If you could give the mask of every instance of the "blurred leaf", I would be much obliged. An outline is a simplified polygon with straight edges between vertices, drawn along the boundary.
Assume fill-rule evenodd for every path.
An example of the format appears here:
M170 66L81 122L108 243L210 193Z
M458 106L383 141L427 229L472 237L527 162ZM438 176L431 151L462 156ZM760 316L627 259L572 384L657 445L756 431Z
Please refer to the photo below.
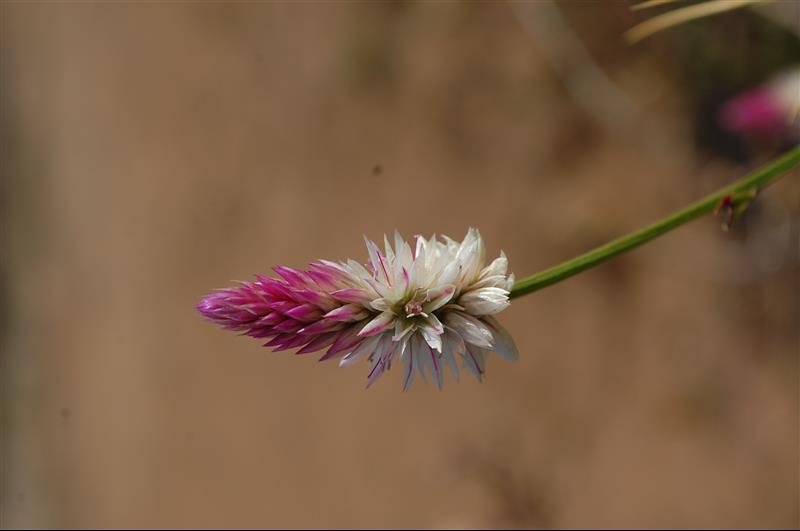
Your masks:
M648 0L631 6L631 10L635 11L645 9L662 5L675 2L681 0Z
M633 44L660 31L689 21L740 8L755 4L766 3L773 0L709 0L709 1L680 8L654 17L634 27L625 33L624 37L629 44ZM637 4L634 8L639 9L653 5L658 5L651 2L665 3L671 0L654 0L643 3L648 5Z

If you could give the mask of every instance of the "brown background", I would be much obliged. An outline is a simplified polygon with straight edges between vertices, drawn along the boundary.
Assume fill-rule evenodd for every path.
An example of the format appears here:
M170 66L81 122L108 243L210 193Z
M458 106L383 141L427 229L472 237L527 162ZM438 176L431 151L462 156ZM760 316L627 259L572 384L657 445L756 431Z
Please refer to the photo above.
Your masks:
M679 29L629 48L619 36L639 19L622 3L562 3L565 30L560 32L550 4L462 3L30 3L2 4L3 174L3 512L4 526L112 527L396 527L799 526L798 251L800 185L797 173L768 190L733 232L721 232L718 219L705 218L605 266L516 302L500 317L521 348L518 364L491 358L485 383L447 381L444 393L420 382L404 394L396 371L365 392L366 365L347 369L269 350L203 322L192 307L206 292L281 264L299 267L318 258L365 258L362 235L442 233L461 238L470 225L480 228L493 255L503 248L518 276L528 275L676 209L747 171L773 152L752 150L737 163L696 147L692 84L675 65L693 58ZM749 24L753 14L737 13L704 23L713 27ZM748 39L724 42L725 47L747 53Z

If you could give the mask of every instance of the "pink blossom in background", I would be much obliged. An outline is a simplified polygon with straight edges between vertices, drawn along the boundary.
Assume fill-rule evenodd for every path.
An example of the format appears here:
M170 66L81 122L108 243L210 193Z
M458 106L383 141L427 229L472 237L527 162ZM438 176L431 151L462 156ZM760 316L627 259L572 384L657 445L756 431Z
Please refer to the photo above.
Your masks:
M723 128L733 133L764 138L776 138L797 129L797 113L800 106L800 68L782 73L765 84L746 91L728 100L720 109L719 120Z

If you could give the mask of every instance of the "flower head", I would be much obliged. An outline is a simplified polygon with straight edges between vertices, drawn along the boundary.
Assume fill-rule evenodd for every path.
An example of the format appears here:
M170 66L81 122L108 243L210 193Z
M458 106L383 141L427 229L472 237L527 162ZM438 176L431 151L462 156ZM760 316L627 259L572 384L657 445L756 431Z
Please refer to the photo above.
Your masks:
M780 73L765 83L745 91L726 101L719 110L719 119L722 127L732 133L741 134L764 139L774 139L787 135L786 138L796 138L800 125L797 119L800 108L800 68L795 67Z
M365 237L370 260L364 265L352 260L344 262L318 261L304 271L283 267L274 268L280 279L256 275L256 282L244 282L239 287L220 290L206 297L197 307L201 314L224 327L257 338L269 338L265 345L280 351L299 347L298 354L327 349L321 360L339 358L342 367L366 358L370 364L368 387L397 361L403 363L404 389L410 386L417 372L424 377L429 374L441 389L446 366L458 377L461 367L466 367L479 381L483 377L486 355L492 351L513 361L518 355L513 339L492 316L509 306L508 295L514 280L507 272L507 259L503 253L486 266L484 242L476 229L470 229L462 242L416 236L413 246L396 233L393 247L386 237L384 250Z

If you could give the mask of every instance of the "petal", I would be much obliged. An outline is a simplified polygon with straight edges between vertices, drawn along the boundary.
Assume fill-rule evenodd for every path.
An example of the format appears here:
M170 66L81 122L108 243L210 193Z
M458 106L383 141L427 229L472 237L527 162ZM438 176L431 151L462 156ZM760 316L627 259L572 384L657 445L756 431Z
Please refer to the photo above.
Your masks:
M355 304L346 304L329 312L324 315L324 318L336 321L349 322L361 321L369 316L369 313L363 306Z
M328 291L338 285L339 281L343 279L343 275L341 271L323 264L317 263L312 263L309 270L305 272L323 291Z
M403 266L401 269L401 276L402 282L400 283L399 290L403 293L409 291L410 287L410 276L407 269Z
M471 291L476 289L490 287L495 287L508 290L509 288L508 281L508 277L501 275L495 275L493 276L483 277L475 283L470 285L467 291Z
M411 387L417 367L419 363L418 359L420 348L415 336L412 336L408 343L408 352L404 359L404 371L405 375L404 379L403 390L406 391Z
M288 319L273 327L275 331L286 334L295 334L305 326L304 322Z
M310 290L296 290L292 293L303 301L302 302L313 304L324 311L330 311L338 306L337 301L329 295L320 291Z
M389 285L392 285L392 279L387 268L386 262L378 247L375 243L364 236L364 238L368 251L370 257L370 261L377 278L381 279Z
M442 341L441 334L431 327L426 325L422 325L418 328L420 333L427 344L431 348L439 352L443 351L442 350Z
M443 387L443 367L441 363L441 353L437 351L430 347L428 347L428 353L430 364L431 369L432 367L432 375L436 383L439 390L441 391Z
M293 309L298 305L294 302L290 301L277 301L268 304L268 307L273 310L278 311L284 314Z
M395 320L394 312L386 311L380 314L368 322L358 334L361 337L368 337L383 332L392 326Z
M389 311L392 305L390 301L385 298L378 298L369 303L369 306L375 310L381 312Z
M427 344L432 348L441 353L442 349L442 340L441 336L444 332L444 326L434 314L430 314L427 318L418 325L418 329Z
M324 361L346 353L351 350L364 340L359 336L357 332L360 325L356 324L341 332L331 346L321 358L319 361Z
M271 340L263 345L269 347L279 347L287 343L291 340L297 336L294 334L278 334Z
M401 344L391 341L391 335L387 333L380 336L379 342L372 355L372 367L368 374L367 388L374 384L383 373L387 369Z
M465 348L463 340L458 334L448 327L445 327L444 333L442 336L443 343L442 354L442 359L450 368L453 373L457 382L459 379L460 373L456 359L457 354L465 351Z
M363 341L351 352L343 357L340 361L339 365L342 367L348 366L358 361L365 356L373 353L378 344L378 343L382 336L378 335L367 338Z
M385 255L387 259L390 263L395 263L395 254L389 242L388 238L386 234L384 234L384 239Z
M308 323L317 321L322 317L321 312L317 306L307 303L296 306L285 313L287 316L300 321Z
M466 345L463 338L455 330L448 326L445 326L443 336L443 350L452 352L454 355L464 353L466 350Z
M458 300L458 304L462 306L470 315L488 315L498 313L507 308L510 304L508 300L508 292L502 288L492 287L487 287L470 291L461 295Z
M290 349L299 347L309 342L310 338L308 336L304 336L295 334L285 341L279 346L273 349L274 352L277 352Z
M285 266L277 266L272 269L285 280L291 287L303 288L308 287L308 279L305 273Z
M284 316L280 312L274 311L268 314L257 321L254 325L264 326L268 325L272 326L277 324L284 320Z
M441 273L437 278L437 282L446 285L451 285L456 283L461 272L462 268L461 264L455 260L450 260L444 267Z
M471 227L460 246L455 259L463 265L460 277L462 282L466 284L471 284L478 275L482 266L484 261L485 249L482 239L478 230Z
M475 376L478 381L482 381L482 376L484 373L484 367L485 357L482 349L469 345L467 345L466 352L462 354L462 358L467 369Z
M490 328L479 320L467 314L457 311L449 311L444 318L444 323L455 330L462 337L465 342L484 348L491 348L492 344L493 334Z
M421 235L415 235L415 249L413 255L415 260L422 258L423 262L425 254L425 248L427 243L426 239Z
M507 278L506 284L507 285L503 286L506 290L510 292L512 290L515 283L515 276L512 272Z
M409 272L414 261L411 249L409 245L402 237L399 232L395 231L395 262L399 268L405 267Z
M260 339L269 337L274 336L281 332L275 330L270 327L263 327L257 328L257 327L243 332L243 334L251 337Z
M372 300L368 293L364 290L359 288L348 288L331 292L329 295L340 302L361 304L363 306L368 306Z
M399 341L406 337L417 328L414 323L411 319L397 319L395 322L395 330L393 338L392 337L393 341Z
M483 269L480 275L481 279L492 276L506 276L508 261L505 253L501 251L500 256L494 260L487 267Z
M299 334L308 335L315 335L339 330L345 327L346 323L331 320L327 320L323 318L315 323L309 325L302 328L298 331Z
M345 270L349 270L349 274L357 280L364 280L372 278L372 274L371 274L359 263L354 260L349 259L346 264Z
M329 332L316 337L301 349L297 351L297 354L304 354L317 351L329 346L335 341L339 334L338 332Z
M429 314L440 308L449 302L455 292L455 286L451 285L446 285L434 290L429 290L427 294L428 301L423 306L423 311Z
M494 335L494 345L492 350L501 356L511 361L517 361L519 357L519 353L516 345L512 337L505 328L501 326L497 320L490 316L483 317L485 322L491 329Z

